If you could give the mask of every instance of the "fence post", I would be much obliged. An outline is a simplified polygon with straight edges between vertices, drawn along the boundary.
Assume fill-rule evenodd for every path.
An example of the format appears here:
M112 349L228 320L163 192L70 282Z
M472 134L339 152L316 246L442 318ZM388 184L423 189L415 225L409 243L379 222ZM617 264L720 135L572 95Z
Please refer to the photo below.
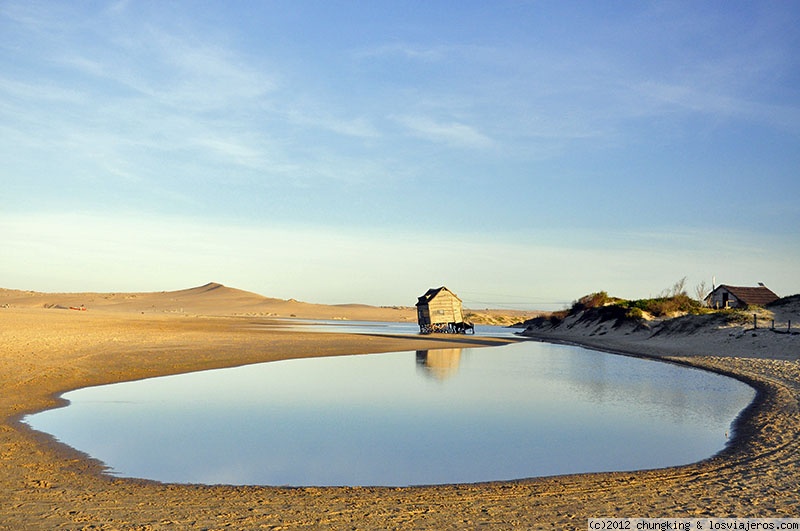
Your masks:
M753 315L754 323L754 329L757 329L757 314L754 313Z
M775 331L774 330L775 326L775 321L776 320L772 319L771 324L771 330Z

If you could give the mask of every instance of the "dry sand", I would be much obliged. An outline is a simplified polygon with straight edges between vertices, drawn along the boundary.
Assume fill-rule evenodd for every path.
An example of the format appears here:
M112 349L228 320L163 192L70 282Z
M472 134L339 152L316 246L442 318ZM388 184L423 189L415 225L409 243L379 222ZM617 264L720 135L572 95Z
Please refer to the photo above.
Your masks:
M64 309L85 307L89 311L97 311L151 315L170 314L188 316L230 316L311 319L384 321L416 323L417 318L415 306L388 306L378 307L361 304L349 304L327 305L309 303L290 299L286 300L266 297L254 293L225 286L213 282L199 287L177 291L134 293L45 293L0 288L0 308L33 308ZM544 312L501 309L465 309L465 313L473 323L482 324L511 325L538 316Z
M17 422L21 415L57 405L57 394L82 386L294 357L451 347L451 337L388 337L294 332L269 327L268 309L244 307L223 299L241 295L218 287L220 297L212 302L201 296L191 306L185 301L169 301L176 293L147 294L150 310L171 302L184 304L182 312L148 311L142 307L127 304L88 305L89 294L42 304L41 295L0 291L0 490L4 498L0 514L0 529L443 529L486 528L585 529L587 517L618 516L643 517L800 517L800 423L798 419L800 392L799 339L762 349L751 335L737 347L724 348L723 339L702 336L682 343L666 339L650 342L618 332L595 336L579 333L542 335L548 340L581 342L602 349L664 357L737 376L759 388L758 398L743 416L730 446L719 455L697 464L660 470L564 476L497 483L406 488L296 488L177 485L117 478L104 474L102 465ZM495 339L460 337L461 347L503 343ZM55 307L86 304L89 311L60 310Z

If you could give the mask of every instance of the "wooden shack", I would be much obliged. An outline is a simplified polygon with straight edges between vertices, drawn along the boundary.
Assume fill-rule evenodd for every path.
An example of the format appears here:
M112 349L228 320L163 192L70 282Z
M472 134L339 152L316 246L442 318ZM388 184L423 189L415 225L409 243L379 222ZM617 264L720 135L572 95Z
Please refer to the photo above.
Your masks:
M462 301L445 286L437 288L431 288L423 295L419 297L416 304L420 333L442 332L447 333L464 333L468 330L474 331L474 326L464 321L462 310Z
M762 282L756 287L749 287L722 285L715 288L705 299L706 305L713 308L744 308L750 306L764 306L779 299L777 295L766 287Z

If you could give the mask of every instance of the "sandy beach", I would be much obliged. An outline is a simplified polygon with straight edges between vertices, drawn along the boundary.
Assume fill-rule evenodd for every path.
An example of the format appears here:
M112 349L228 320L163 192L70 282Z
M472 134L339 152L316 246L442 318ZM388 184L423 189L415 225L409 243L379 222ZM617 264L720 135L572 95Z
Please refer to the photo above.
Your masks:
M58 405L58 394L85 386L288 358L436 348L490 346L509 340L465 336L394 336L306 333L269 326L282 316L277 306L287 301L263 302L226 287L213 288L203 293L121 294L46 295L0 290L0 487L6 499L0 511L0 529L456 529L475 528L585 529L588 517L800 517L800 389L799 336L769 336L765 333L703 335L648 340L622 331L606 334L541 332L538 339L571 342L621 353L658 357L714 370L740 378L758 389L757 399L743 414L728 447L715 457L692 465L666 469L525 479L513 482L404 488L301 488L176 485L113 477L104 473L102 464L20 424L20 416ZM302 317L386 319L400 308L338 307L321 307L292 312ZM88 310L68 310L85 304Z

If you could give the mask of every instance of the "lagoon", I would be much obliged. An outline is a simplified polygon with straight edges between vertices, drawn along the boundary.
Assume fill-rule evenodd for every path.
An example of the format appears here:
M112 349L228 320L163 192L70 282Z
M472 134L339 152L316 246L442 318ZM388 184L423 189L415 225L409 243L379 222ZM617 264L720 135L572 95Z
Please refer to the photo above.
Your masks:
M435 350L288 360L79 389L63 395L69 406L30 415L24 420L31 426L106 463L114 475L183 483L319 486L416 485L492 481L571 473L645 469L685 464L708 458L726 445L734 419L752 400L756 391L743 383L720 375L668 363L603 353L572 346L525 341L501 347Z

